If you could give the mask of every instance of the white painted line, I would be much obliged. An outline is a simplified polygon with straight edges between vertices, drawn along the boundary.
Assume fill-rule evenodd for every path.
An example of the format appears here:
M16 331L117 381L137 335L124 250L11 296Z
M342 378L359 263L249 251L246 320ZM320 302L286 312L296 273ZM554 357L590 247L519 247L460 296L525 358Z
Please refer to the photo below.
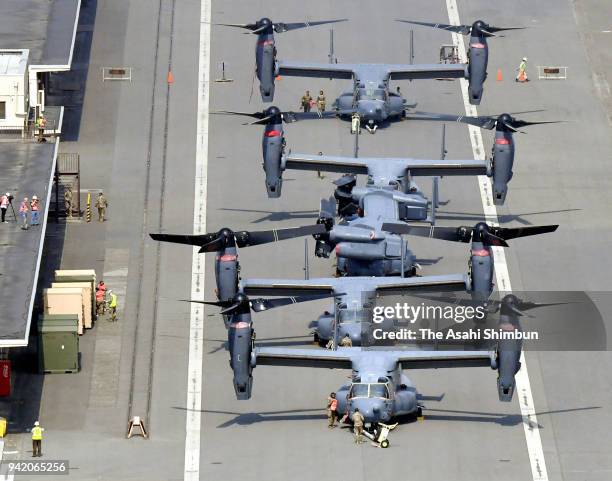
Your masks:
M206 229L207 169L208 159L208 124L209 102L210 60L210 36L211 4L210 0L201 0L198 81L198 106L196 124L196 160L193 227L194 234L204 233ZM200 475L201 417L202 395L203 331L203 307L192 302L191 306L186 413L186 425L184 481L199 481ZM198 254L198 247L193 247L191 299L204 300L205 262L205 255Z
M516 394L519 398L525 436L531 467L533 481L548 481L548 477L542 445L528 373L527 364L523 353L521 359L522 366L516 376ZM478 179L485 218L488 223L499 226L496 207L493 202L490 178L479 175ZM504 248L494 247L493 251L498 291L511 292L511 287ZM480 128L469 125L469 134L475 159L485 160L485 151ZM462 78L460 81L466 116L478 116L476 107L469 103L468 88L468 81ZM456 0L446 0L448 15L450 24L457 25L461 24ZM468 62L465 47L462 35L452 33L453 42L458 48L460 63Z
M5 443L4 439L0 439L0 462L4 461L4 455L7 454L13 454L19 452L17 451L4 451L4 447ZM0 481L13 481L14 479L14 474L0 474Z

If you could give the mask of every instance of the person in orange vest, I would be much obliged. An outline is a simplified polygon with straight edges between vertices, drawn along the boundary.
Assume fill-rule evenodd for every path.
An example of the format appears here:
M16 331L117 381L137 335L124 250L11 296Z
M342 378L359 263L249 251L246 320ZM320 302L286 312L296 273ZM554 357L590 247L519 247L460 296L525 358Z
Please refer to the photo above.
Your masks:
M327 402L327 406L328 428L335 428L335 423L337 416L338 401L336 398L336 393L332 392L328 398Z
M31 210L31 225L33 226L38 225L40 224L39 219L39 210L40 206L38 198L36 195L34 195L30 204Z
M105 308L105 297L106 289L102 282L100 283L104 286L101 289L99 284L95 294L96 300L96 311L97 315L101 315L104 314Z
M4 223L8 223L5 219L6 215L6 212L10 203L12 196L8 192L1 197L0 198L1 222Z
M21 229L26 230L28 229L28 213L30 208L29 205L29 200L26 196L24 198L20 205L19 211L22 222Z

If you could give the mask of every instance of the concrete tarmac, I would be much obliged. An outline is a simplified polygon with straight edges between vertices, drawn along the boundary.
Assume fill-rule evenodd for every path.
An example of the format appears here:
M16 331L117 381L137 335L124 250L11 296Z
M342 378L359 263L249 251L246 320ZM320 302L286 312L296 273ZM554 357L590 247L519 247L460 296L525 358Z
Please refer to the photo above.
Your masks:
M111 203L107 225L69 226L62 268L74 265L94 245L97 260L104 251L102 272L126 290L119 326L101 323L89 334L89 364L78 376L46 377L40 418L47 428L46 455L51 459L70 459L78 479L183 479L189 306L176 301L189 294L191 249L183 246L157 245L141 237L151 230L186 234L192 227L199 2L163 0L152 8L149 1L99 3L81 133L76 145L86 166L82 186L105 189ZM426 421L401 424L391 435L389 450L354 445L347 429L328 430L324 409L327 395L348 380L344 371L259 367L255 369L253 397L248 401L235 401L225 344L226 332L215 308L206 309L202 433L200 478L233 480L356 479L398 476L437 480L532 479L518 401L499 403L493 370L482 368L416 372L411 376L421 394L440 400L426 400ZM516 290L610 289L608 246L610 242L609 113L602 106L592 76L600 56L585 52L583 38L595 28L592 11L606 7L581 1L575 12L570 1L505 2L503 12L483 0L458 1L460 18L467 23L481 17L495 25L529 25L534 27L491 40L489 75L480 114L546 109L521 118L574 120L565 124L529 128L529 135L517 135L517 158L506 206L498 212L507 225L561 223L558 234L517 240L507 252L511 282ZM550 479L611 479L609 430L612 386L608 373L609 353L549 353L528 353L529 371ZM335 176L303 172L287 172L281 199L266 198L260 151L262 128L242 126L243 119L211 115L209 128L207 231L227 226L237 229L304 226L315 222L320 198L332 195ZM344 62L408 62L409 26L393 22L394 18L447 22L446 3L441 0L412 4L391 0L359 9L351 2L212 1L213 22L249 22L266 15L280 22L350 17L350 22L334 25L336 54ZM232 29L212 26L211 77L217 78L222 60L233 82L211 84L211 110L262 110L257 84L253 79L255 38ZM361 155L438 158L441 124L402 122L361 137ZM255 315L258 344L269 345L310 345L308 325L327 305L323 300ZM304 239L240 250L243 277L302 277ZM288 146L296 152L352 155L353 140L346 122L331 120L296 123L286 127ZM472 224L483 218L477 179L445 179L441 183L440 225ZM457 81L393 82L420 111L464 113ZM278 57L285 60L327 61L328 26L277 35ZM417 239L410 243L419 258L438 260L423 269L423 275L466 271L469 246ZM274 106L296 110L303 91L324 89L329 103L350 86L349 82L284 77L277 84ZM133 371L138 373L136 403L150 407L151 440L124 440ZM533 81L525 85L514 84L513 75L522 55L530 58L530 75L535 77L534 65L569 65L568 81ZM451 43L450 34L414 26L416 63L437 62L439 45ZM447 134L448 158L471 159L472 151L465 125L448 125ZM97 73L102 65L119 63L134 67L136 84L102 84ZM333 260L311 259L311 277L331 275ZM207 259L206 297L214 299L213 256ZM176 80L169 91L165 80L170 67ZM485 147L490 149L492 134L484 131ZM24 456L29 441L25 435L19 447ZM170 31L174 21L173 53L170 59ZM503 82L495 82L496 68L502 68Z

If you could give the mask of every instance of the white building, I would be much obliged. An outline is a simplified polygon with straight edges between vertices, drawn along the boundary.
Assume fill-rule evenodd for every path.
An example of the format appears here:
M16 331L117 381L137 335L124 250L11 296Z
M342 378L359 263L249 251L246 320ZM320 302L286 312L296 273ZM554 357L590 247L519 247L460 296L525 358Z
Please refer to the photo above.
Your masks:
M0 130L15 129L22 129L27 121L30 104L29 91L30 87L29 82L29 50L0 49Z

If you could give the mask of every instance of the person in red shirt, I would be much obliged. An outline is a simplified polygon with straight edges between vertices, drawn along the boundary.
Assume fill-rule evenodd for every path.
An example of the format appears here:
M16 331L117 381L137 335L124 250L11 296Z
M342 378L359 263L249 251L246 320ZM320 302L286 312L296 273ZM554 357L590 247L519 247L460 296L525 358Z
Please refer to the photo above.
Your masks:
M26 230L28 229L28 213L30 208L29 204L29 200L26 196L24 198L20 205L19 212L22 222L21 229Z

